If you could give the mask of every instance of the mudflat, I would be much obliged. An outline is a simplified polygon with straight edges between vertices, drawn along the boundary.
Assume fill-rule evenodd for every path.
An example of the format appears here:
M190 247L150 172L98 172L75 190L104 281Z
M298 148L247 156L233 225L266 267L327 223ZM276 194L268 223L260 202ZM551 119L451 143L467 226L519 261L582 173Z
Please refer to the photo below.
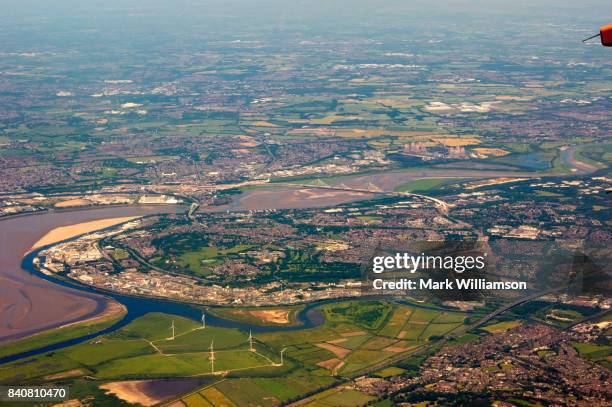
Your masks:
M235 201L228 205L208 208L203 208L202 211L244 210L287 209L313 208L331 206L354 201L372 198L374 194L359 192L332 190L325 190L317 188L309 188L289 186L290 187L284 187L264 188L250 190L239 196Z
M67 226L63 226L52 229L48 232L31 247L32 250L77 236L94 231L103 229L139 218L137 217L119 217L117 218L113 218L90 221Z
M100 386L101 389L106 390L108 394L113 394L119 398L129 403L133 404L137 403L144 406L153 406L160 403L163 399L154 397L146 393L143 389L147 382L138 380L136 381L129 381L111 382Z
M104 384L99 387L108 393L116 395L119 398L129 403L137 403L144 406L151 406L156 405L165 400L176 397L190 391L199 386L209 383L207 377L190 377L192 378L170 379L136 380L130 380L110 382Z
M0 342L18 339L41 331L92 318L116 308L116 303L113 307L109 298L59 285L41 278L21 268L22 258L38 243L37 247L59 241L94 230L92 227L104 228L111 225L104 223L89 223L106 219L125 219L158 213L176 212L182 209L177 206L151 206L116 207L69 211L56 211L40 214L5 219L0 221ZM49 235L47 233L58 228L64 228ZM40 241L44 236L46 240Z
M420 170L410 169L408 170L397 170L375 173L337 179L329 183L332 185L346 188L367 189L372 190L376 189L387 192L393 191L397 187L405 183L416 179L439 178L489 178L512 177L534 177L538 174L525 172L509 171L495 171L473 170L451 169L424 169Z

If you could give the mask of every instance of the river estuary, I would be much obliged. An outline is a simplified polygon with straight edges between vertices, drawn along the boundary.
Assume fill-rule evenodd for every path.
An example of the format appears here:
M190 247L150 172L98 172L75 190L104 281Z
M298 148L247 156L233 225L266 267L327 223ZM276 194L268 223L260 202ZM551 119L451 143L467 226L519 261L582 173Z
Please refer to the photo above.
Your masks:
M112 300L123 305L127 310L125 317L111 326L101 331L6 357L0 359L0 364L59 349L87 341L97 336L117 330L139 317L149 312L164 312L200 321L202 309L194 305L159 299L136 297L106 292L68 280L61 279L41 273L33 265L33 260L43 247L29 251L33 244L49 231L58 227L101 219L131 216L145 216L160 213L171 213L184 211L180 206L134 206L54 212L12 218L0 221L0 281L0 320L2 324L0 331L0 341L5 342L21 338L35 333L91 318L101 313ZM323 317L315 308L318 304L311 304L299 314L300 325L281 327L251 325L224 319L208 314L207 323L216 326L258 331L302 329L317 326L323 322Z

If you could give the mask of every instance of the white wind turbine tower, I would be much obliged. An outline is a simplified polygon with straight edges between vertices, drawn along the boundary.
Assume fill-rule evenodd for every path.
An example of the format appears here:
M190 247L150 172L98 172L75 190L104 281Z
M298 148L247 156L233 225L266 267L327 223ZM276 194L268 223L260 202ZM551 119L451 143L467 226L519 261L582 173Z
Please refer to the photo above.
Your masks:
M206 316L204 312L202 312L201 320L202 322L202 328L204 329L206 326Z
M287 348L286 347L284 348L280 351L280 366L283 366L284 362L283 355Z
M211 373L215 374L214 373L214 363L215 359L214 346L214 340L211 340L210 351L211 370Z
M172 321L171 327L172 333L171 340L174 340L175 338L175 324L173 319Z
M250 330L249 335L249 339L248 337L249 343L249 351L254 352L255 350L253 346L253 342L252 333Z

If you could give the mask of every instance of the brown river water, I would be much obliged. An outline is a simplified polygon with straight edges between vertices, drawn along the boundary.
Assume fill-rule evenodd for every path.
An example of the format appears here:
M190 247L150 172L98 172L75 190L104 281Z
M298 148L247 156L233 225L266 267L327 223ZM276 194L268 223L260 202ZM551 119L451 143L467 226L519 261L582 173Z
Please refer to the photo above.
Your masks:
M49 212L41 214L9 218L0 221L0 342L15 339L48 329L94 317L105 311L109 305L109 298L61 286L42 279L25 271L21 267L22 258L39 239L51 230L59 227L103 219L133 216L140 216L181 211L185 209L177 206L152 206L116 207L93 209Z

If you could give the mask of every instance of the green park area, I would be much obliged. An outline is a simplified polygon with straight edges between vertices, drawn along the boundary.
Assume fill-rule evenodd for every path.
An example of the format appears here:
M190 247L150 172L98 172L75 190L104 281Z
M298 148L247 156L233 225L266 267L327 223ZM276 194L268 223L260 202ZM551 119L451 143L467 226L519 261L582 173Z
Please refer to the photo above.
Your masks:
M197 276L204 277L210 274L215 266L223 262L227 257L235 257L240 253L248 250L254 246L237 242L233 244L231 243L224 247L218 247L205 235L189 232L191 233L177 233L154 239L153 243L159 250L171 258L175 259L179 267L176 271L183 272ZM150 260L154 263L166 267L166 263L162 260L167 260L167 258L158 257Z
M184 252L178 256L179 263L181 267L199 276L205 276L211 273L212 267L223 262L223 259L228 256L237 254L251 248L251 245L238 244L238 245L224 249L213 246L206 246Z

